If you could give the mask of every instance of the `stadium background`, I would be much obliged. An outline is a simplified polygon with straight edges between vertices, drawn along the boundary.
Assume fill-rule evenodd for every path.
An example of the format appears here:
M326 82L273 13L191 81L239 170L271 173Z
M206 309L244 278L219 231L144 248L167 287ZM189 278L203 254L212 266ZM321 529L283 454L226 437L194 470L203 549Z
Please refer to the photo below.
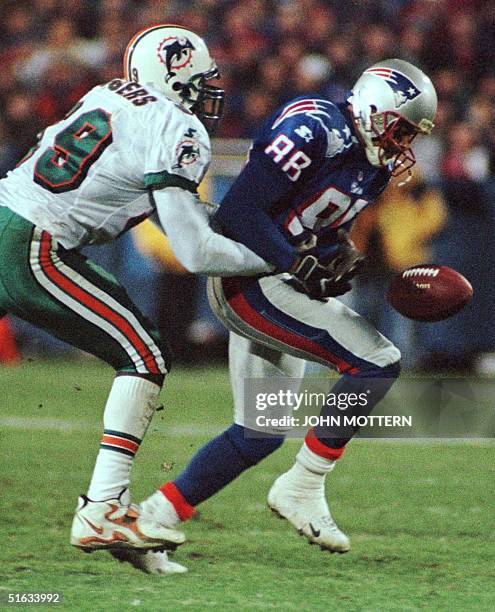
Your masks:
M419 162L415 180L403 189L394 188L360 218L353 236L369 257L368 270L347 300L401 347L408 368L490 373L494 370L495 332L492 306L495 300L495 147L495 47L493 21L495 2L483 0L363 0L343 3L338 0L176 0L71 0L4 0L0 34L0 174L7 172L34 142L39 131L62 116L92 86L120 75L123 50L134 32L151 23L170 22L184 25L204 36L221 69L222 83L227 91L227 110L216 137L214 148L215 159L203 189L204 195L218 201L242 163L242 157L260 122L279 105L296 95L312 92L340 101L362 70L383 57L399 56L421 66L433 79L441 100L434 135L416 146ZM204 280L183 273L148 226L110 246L90 249L91 256L118 276L144 311L156 318L173 347L178 363L225 357L225 332L210 314L204 295ZM432 325L414 325L390 310L383 296L392 273L413 264L429 262L451 265L466 275L475 287L474 303L448 322ZM12 318L2 323L1 359L17 362L19 354L72 356L70 349Z

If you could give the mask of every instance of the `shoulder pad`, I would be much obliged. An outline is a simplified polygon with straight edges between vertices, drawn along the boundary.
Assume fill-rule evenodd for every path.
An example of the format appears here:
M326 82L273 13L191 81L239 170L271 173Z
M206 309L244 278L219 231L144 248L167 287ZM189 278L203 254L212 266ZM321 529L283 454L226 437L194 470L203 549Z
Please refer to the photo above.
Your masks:
M300 98L284 106L276 115L271 127L271 131L283 130L285 132L289 130L300 137L303 141L308 142L318 134L323 135L325 143L325 157L332 157L346 150L357 142L347 120L337 106L328 100L316 98Z
M203 125L196 116L183 113L182 110L169 101L168 106L168 112L162 112L156 121L149 122L146 143L144 176L146 187L159 188L166 186L178 186L194 191L204 177L211 160L211 147L208 133Z
M310 118L328 114L328 106L332 104L328 101L316 98L299 98L287 104L281 108L275 116L275 120L270 128L275 129L283 122L297 116L304 121L304 117Z

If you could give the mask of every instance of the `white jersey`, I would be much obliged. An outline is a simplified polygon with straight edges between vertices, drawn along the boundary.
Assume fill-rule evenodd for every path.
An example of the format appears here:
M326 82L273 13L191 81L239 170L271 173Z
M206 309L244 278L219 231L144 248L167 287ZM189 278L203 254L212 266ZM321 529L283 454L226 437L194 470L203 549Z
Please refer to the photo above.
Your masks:
M156 90L131 82L115 79L88 92L68 116L44 131L34 152L0 182L0 203L51 234L66 249L109 241L155 212L150 190L174 186L195 192L207 169L211 158L210 141L205 128L196 116L178 106Z

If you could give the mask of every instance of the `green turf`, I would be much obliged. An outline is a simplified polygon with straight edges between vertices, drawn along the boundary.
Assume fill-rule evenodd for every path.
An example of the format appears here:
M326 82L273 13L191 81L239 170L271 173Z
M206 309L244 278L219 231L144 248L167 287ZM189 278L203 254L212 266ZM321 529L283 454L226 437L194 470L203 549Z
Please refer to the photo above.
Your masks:
M7 592L61 592L65 601L52 609L89 610L265 610L491 610L495 608L494 483L494 445L474 443L457 445L355 441L328 483L328 494L335 517L352 538L352 552L342 556L328 554L308 545L286 524L265 511L265 496L272 480L291 463L299 443L289 441L281 450L201 507L201 516L184 527L190 540L174 557L189 567L189 574L172 577L147 576L115 562L105 553L83 554L68 545L68 534L77 495L86 489L98 444L102 408L113 372L94 363L48 364L32 362L14 370L0 370L1 394L0 406L2 462L0 507L3 526L0 553L0 609L14 609L4 603ZM230 422L230 393L225 369L174 371L161 397L166 409L157 413L138 458L133 476L133 496L138 499L175 474L211 432Z

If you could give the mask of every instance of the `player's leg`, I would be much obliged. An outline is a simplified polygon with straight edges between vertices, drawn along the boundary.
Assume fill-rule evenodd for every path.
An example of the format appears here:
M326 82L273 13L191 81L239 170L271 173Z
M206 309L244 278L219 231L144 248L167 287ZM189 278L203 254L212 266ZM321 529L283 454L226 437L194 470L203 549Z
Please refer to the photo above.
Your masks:
M174 481L165 483L160 490L141 504L142 508L158 520L172 526L191 517L194 512L195 506L211 497L246 470L255 465L272 453L282 444L287 428L275 428L269 431L265 430L262 436L256 436L256 432L250 429L249 413L254 411L254 406L247 408L244 396L244 378L286 377L291 379L290 385L293 391L297 391L299 380L303 375L305 362L299 359L258 344L231 332L229 340L229 368L234 400L234 423L228 428L197 451L187 466Z
M400 352L364 319L337 300L322 302L310 299L294 290L280 277L267 277L257 282L235 279L215 280L213 284L213 304L217 313L226 325L261 343L286 351L290 354L312 360L337 369L344 375L330 391L335 394L367 392L367 406L348 409L357 416L368 414L383 397L399 374ZM312 541L332 550L344 552L350 547L347 538L342 538L329 513L324 494L325 477L334 467L357 428L347 428L339 432L322 424L309 432L293 467L276 481L269 494L269 505L293 524ZM339 416L339 411L333 406L325 405L321 416Z
M115 368L116 376L105 407L104 418L104 431L95 468L87 496L81 497L73 527L72 544L90 549L114 545L153 548L161 547L164 542L183 543L183 535L169 532L140 519L138 512L129 505L127 489L132 462L152 417L156 400L167 369L164 347L156 331L131 302L125 291L113 277L76 252L61 250L48 234L14 214L1 209L0 216L3 231L0 244L0 307L46 330L61 339L104 360Z
M398 351L359 316L334 300L328 303L315 302L298 293L278 279L272 285L276 291L269 291L271 300L256 304L254 308L235 309L230 305L228 286L236 280L215 281L214 293L210 295L214 308L228 328L245 336L244 340L234 335L237 354L231 354L231 371L234 393L240 402L236 422L245 407L241 392L244 377L281 376L280 368L259 367L262 362L258 361L260 353L278 355L279 361L284 350L292 355L285 355L282 359L307 358L348 373L337 385L333 392L353 392L362 386L369 376L378 378L369 405L369 410L382 397L396 373L397 366L387 367L388 363L395 363L399 357ZM324 495L324 477L333 467L348 439L337 439L331 432L323 431L319 436L311 435L299 455L297 464L286 479L293 481L281 500L276 487L271 495L273 508L286 517L313 540L332 550L343 552L349 548L348 540L332 521ZM248 462L241 463L232 452L232 448L240 448L242 444L252 448L258 440L250 440L237 421L234 426L203 447L176 481L166 485L143 504L153 516L161 516L165 524L174 524L191 516L194 504L204 500L249 466ZM232 292L244 306L254 297L244 288ZM328 328L333 326L338 339L349 337L347 347L333 339ZM293 317L284 317L280 307L288 306L294 310ZM247 282L246 286L257 285L259 297L264 296L260 284ZM296 377L302 374L300 369L298 373L285 371L285 375ZM357 338L361 342L362 350L352 346ZM300 324L308 313L312 313L305 326ZM323 457L316 441L324 446ZM367 356L375 356L376 362L366 360ZM215 475L220 486L216 486Z

